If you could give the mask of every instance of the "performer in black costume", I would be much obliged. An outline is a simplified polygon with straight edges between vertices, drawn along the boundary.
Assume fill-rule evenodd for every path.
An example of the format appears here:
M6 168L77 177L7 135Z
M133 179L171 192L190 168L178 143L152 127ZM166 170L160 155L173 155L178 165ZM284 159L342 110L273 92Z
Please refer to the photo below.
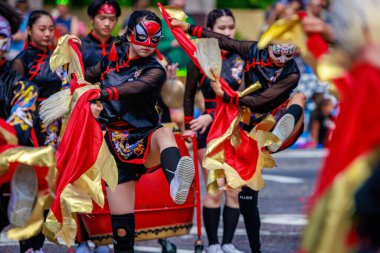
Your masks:
M0 2L0 40L2 41L0 51L0 118L5 120L9 125L13 126L16 131L19 145L28 146L34 146L30 138L34 120L38 95L38 89L35 84L12 69L4 57L4 54L9 50L12 39L10 35L16 33L21 22L21 17L9 6L6 3ZM36 173L28 168L22 167L16 169L12 178L11 189L8 183L1 185L0 194L0 213L1 219L0 230L10 222L13 226L23 226L30 216L36 197L38 183ZM44 236L38 235L27 240L20 241L20 253L38 250L42 247ZM4 194L11 190L11 196L10 198ZM28 177L27 181L20 180ZM23 182L22 185L15 182ZM17 207L23 206L22 210ZM22 202L22 205L18 204Z
M273 143L267 148L272 152L276 152L292 145L303 131L303 110L305 102L305 96L301 93L291 96L293 89L297 86L300 76L298 68L293 58L292 60L295 49L293 45L285 44L273 44L262 50L258 49L256 41L237 41L222 35L201 27L188 24L178 20L172 19L172 25L180 28L191 35L199 37L214 38L218 39L220 48L230 52L239 54L245 62L244 77L244 82L239 89L241 91L258 81L263 85L261 89L250 95L240 98L236 97L232 98L224 93L219 82L213 82L212 86L217 96L223 97L223 102L247 107L252 111L250 125L241 125L244 130L249 131L269 113L274 114L277 122L272 132L281 140L280 144ZM239 194L239 206L244 219L252 253L260 252L260 218L257 205L258 191L249 188L244 186Z
M29 19L27 25L28 33L27 48L20 52L12 62L12 69L37 85L39 92L39 96L36 104L37 106L35 114L34 129L38 143L34 143L35 146L51 146L56 150L58 146L58 139L61 126L61 120L56 120L47 126L45 126L39 116L39 107L40 103L51 95L61 90L64 85L64 81L68 75L64 70L57 72L52 72L50 68L49 62L52 52L50 48L54 33L54 24L50 13L44 10L35 10L30 13ZM23 253L30 248L37 251L42 249L45 238L41 232L40 234L30 239L21 242L20 247Z
M174 202L178 204L184 204L194 176L194 164L190 157L181 157L171 129L167 128L162 128L158 121L159 118L155 108L161 87L166 78L166 71L153 55L161 37L161 21L152 11L135 11L130 18L127 32L120 40L119 46L123 47L123 52L113 55L105 56L102 61L86 70L85 79L92 83L100 82L102 88L98 98L103 103L93 103L91 107L93 114L102 123L106 125L105 140L116 161L119 177L115 193L107 187L107 193L111 214L111 219L113 230L115 252L120 253L133 252L135 229L134 207L135 183L142 175L155 169L161 164L164 173L170 185L170 193ZM74 41L78 39L73 37Z
M205 155L206 149L206 139L210 129L213 120L216 103L215 102L216 96L211 86L211 80L199 70L193 62L189 62L187 69L187 76L184 100L185 124L185 135L193 132L197 132L198 153L201 165ZM216 194L206 193L204 200L203 213L203 219L209 243L209 247L206 250L207 253L241 253L232 243L233 238L240 214L238 200L238 190L232 190L230 191L220 191ZM237 91L242 82L242 77L244 65L243 59L237 54L226 51L222 51L222 76L233 89ZM232 13L229 9L215 9L208 14L206 24L207 28L211 30L232 38L234 38L236 30L235 25L235 19ZM194 120L194 101L196 93L200 88L205 100L205 112ZM221 246L218 239L218 229L223 195L227 196L223 212L223 238ZM204 178L207 184L207 170L203 169Z
M42 122L38 114L39 103L62 89L64 81L67 75L66 71L53 72L50 68L49 62L52 52L50 47L54 31L54 25L52 17L47 11L41 10L37 10L32 12L31 11L27 25L28 31L27 48L19 53L12 63L12 68L36 84L39 89L39 96L37 104L36 119L34 124L39 146L45 146L50 145L57 149L58 145L58 139L61 126L61 122L57 120L53 122L48 126L45 126Z
M114 0L95 0L89 5L87 9L87 13L90 18L92 25L92 31L86 36L82 40L81 52L82 52L83 61L85 68L92 66L100 62L102 58L106 55L110 53L113 43L117 39L111 35L117 23L118 19L121 14L120 5Z

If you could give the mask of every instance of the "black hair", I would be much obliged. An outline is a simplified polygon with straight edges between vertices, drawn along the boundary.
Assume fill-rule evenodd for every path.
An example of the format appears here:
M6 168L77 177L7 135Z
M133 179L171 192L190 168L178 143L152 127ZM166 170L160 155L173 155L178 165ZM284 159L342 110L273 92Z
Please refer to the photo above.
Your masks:
M44 10L35 10L30 13L29 18L27 23L27 27L29 27L31 29L34 23L42 16L47 16L51 18L53 20L52 16L51 15L48 11Z
M112 5L115 9L116 13L116 17L119 17L121 14L121 10L120 6L116 0L95 0L88 6L87 11L88 16L93 18L94 17L96 16L99 10L103 4L108 4Z
M0 15L4 17L9 23L11 28L11 34L13 34L17 32L22 21L22 19L18 12L15 11L10 5L3 1L0 1Z
M32 27L37 20L42 16L47 16L51 18L53 21L53 18L51 14L48 11L44 10L35 10L30 13L29 18L27 23L27 27L29 27L29 29L32 29ZM31 40L30 36L28 33L27 42L30 42Z
M149 20L157 22L161 27L162 25L160 18L156 15L156 14L149 10L135 10L131 15L129 19L128 26L128 28L126 32L127 35L130 35L137 24L144 20Z
M126 32L122 35L117 37L117 44L127 41L127 36L131 35L133 30L137 24L144 20L149 20L157 22L161 27L162 25L161 19L153 12L148 10L136 10L130 16Z
M210 29L213 29L217 19L223 16L228 16L232 17L232 18L235 23L235 18L231 10L227 8L218 8L220 9L215 9L210 12L207 16L206 21L206 27Z

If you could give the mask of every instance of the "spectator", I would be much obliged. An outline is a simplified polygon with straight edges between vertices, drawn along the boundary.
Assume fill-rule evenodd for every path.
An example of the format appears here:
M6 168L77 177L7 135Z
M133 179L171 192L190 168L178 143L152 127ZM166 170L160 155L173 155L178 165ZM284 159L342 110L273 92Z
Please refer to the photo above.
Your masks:
M26 29L30 11L29 9L29 5L27 0L16 0L15 9L19 12L21 17L22 17L22 22L19 29L15 35L13 35L13 42L12 42L10 50L6 57L9 60L13 60L13 59L17 54L23 50L24 44L27 38L27 29Z
M144 10L148 9L148 8L150 4L150 0L135 0L131 1L133 2L131 13L132 13L136 10ZM123 35L126 31L128 27L129 17L131 15L127 15L123 22L122 28L120 30L118 34L121 35Z
M304 10L306 5L304 0L278 0L275 4L271 6L271 8L267 11L265 21L263 26L262 31L263 32L278 19L290 16L300 10Z
M324 96L321 100L317 102L317 105L314 111L312 112L310 122L310 134L313 141L317 147L324 147L329 139L329 135L334 128L333 115L335 104L331 97Z
M82 37L86 35L86 28L83 22L79 20L77 16L71 15L70 10L70 0L58 0L56 1L57 7L53 14L54 19L56 27L58 31L58 37L66 34L70 34L75 35L79 37Z

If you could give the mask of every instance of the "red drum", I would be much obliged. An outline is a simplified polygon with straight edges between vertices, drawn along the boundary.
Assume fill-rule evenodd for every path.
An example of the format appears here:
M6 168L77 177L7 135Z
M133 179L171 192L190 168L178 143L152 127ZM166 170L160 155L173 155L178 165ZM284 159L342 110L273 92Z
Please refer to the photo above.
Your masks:
M146 240L170 237L188 234L193 224L194 207L199 208L199 199L197 195L199 191L198 170L195 174L195 180L191 188L186 201L183 205L178 205L173 202L170 196L169 189L169 185L162 170L159 169L154 172L149 174L143 175L136 185L135 213L136 223L136 240ZM96 245L112 244L112 230L109 207L107 200L104 209L97 207L91 215L79 215L89 235L89 239ZM176 135L176 140L182 156L188 155L188 151L184 142L180 135ZM81 239L78 232L78 239Z

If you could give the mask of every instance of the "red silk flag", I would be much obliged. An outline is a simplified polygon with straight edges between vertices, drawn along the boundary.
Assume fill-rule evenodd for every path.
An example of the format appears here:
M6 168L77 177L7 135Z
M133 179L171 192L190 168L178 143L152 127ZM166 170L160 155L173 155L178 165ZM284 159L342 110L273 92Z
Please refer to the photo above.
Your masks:
M336 176L346 168L355 159L367 151L372 150L380 145L380 133L379 129L380 121L377 110L380 106L380 74L380 70L369 64L357 63L346 77L336 80L335 84L341 93L342 97L339 114L336 121L336 126L329 147L329 154L324 163L314 194L314 198L320 197L332 184Z
M65 133L57 151L57 167L58 173L56 181L57 183L57 188L54 201L52 205L51 210L58 221L58 222L62 223L62 214L60 200L60 195L67 185L74 182L90 168L95 164L103 141L103 136L101 128L99 124L91 113L89 100L98 98L99 90L89 90L80 97L73 111L67 126Z
M311 200L310 221L304 234L300 252L335 252L339 253L352 252L356 242L356 234L353 228L354 198L356 192L372 173L372 165L378 158L376 151L380 146L380 133L379 129L380 121L377 110L380 106L380 70L372 65L364 62L357 62L347 75L334 81L341 94L340 112L336 121L336 126L329 145L329 153L320 172L314 193Z
M239 113L239 109L237 105L224 103L220 97L216 97L216 108L214 120L211 126L207 139L208 144L206 154L206 158L203 166L210 170L209 175L215 172L215 176L212 178L209 176L208 189L211 191L217 191L216 180L219 177L226 177L228 186L234 188L247 184L251 187L257 190L264 186L260 183L246 183L255 179L255 174L258 163L259 151L257 142L240 129L239 124L240 120ZM171 17L162 5L163 4L157 3L164 19L175 38L187 54L200 70L202 69L199 64L198 59L194 56L196 52L196 47L179 27L172 27L170 21ZM223 91L232 98L239 96L228 84L221 76L220 81ZM223 153L223 156L217 155ZM232 141L233 138L236 142Z
M49 64L58 67L69 63L69 73L73 76L70 85L71 96L64 95L65 100L68 98L70 106L74 106L68 119L65 119L67 123L62 139L57 151L57 174L55 182L56 186L56 194L44 226L43 231L49 240L56 241L58 236L62 238L68 246L74 243L77 231L76 217L76 213L91 213L95 203L99 206L103 207L104 203L104 197L101 180L104 179L112 190L117 185L117 174L115 162L104 141L103 134L100 125L93 116L90 107L90 101L98 98L99 94L99 87L89 84L84 81L84 71L81 52L79 51L78 46L65 36L61 38L53 55L55 60ZM55 99L53 95L46 104L47 107L55 104ZM65 105L59 107L65 109Z

